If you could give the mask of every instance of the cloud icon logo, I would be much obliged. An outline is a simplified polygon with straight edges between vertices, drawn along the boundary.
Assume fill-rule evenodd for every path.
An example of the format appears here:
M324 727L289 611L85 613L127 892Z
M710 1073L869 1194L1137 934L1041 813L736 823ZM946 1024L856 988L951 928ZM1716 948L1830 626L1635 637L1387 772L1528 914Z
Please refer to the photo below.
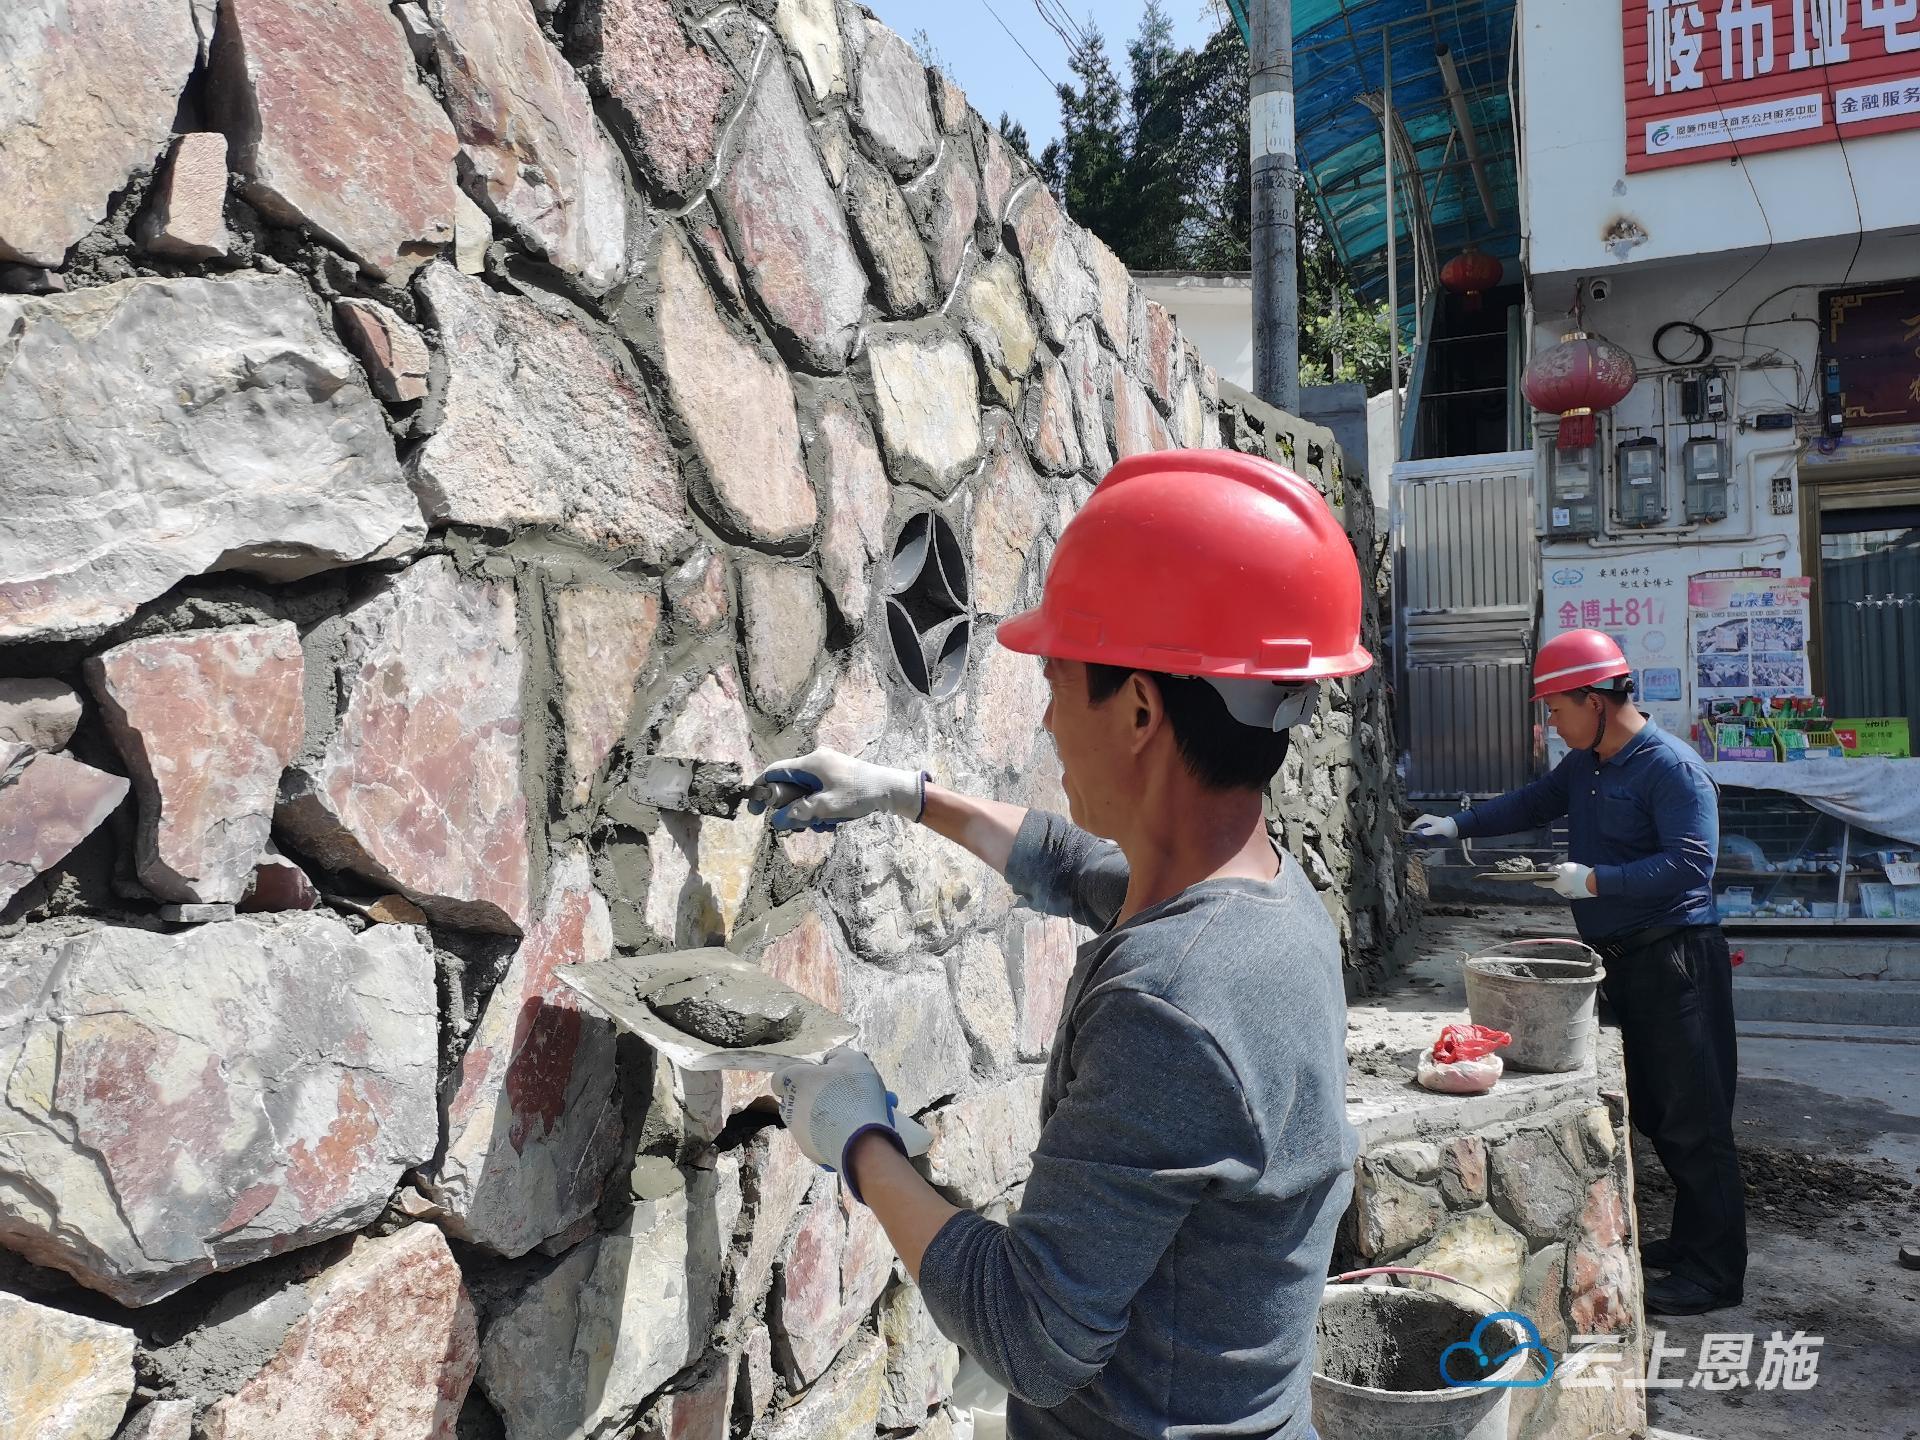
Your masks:
M1529 1318L1516 1312L1497 1312L1483 1318L1475 1327L1468 1341L1454 1343L1441 1352L1439 1362L1440 1376L1448 1388L1540 1388L1550 1383L1556 1368L1554 1356L1541 1342L1536 1326ZM1534 1379L1491 1379L1516 1355L1527 1351L1537 1352L1544 1360L1544 1374ZM1509 1322L1518 1327L1524 1336L1523 1341L1489 1357L1482 1341L1488 1327L1499 1321ZM1465 1358L1455 1362L1456 1354Z

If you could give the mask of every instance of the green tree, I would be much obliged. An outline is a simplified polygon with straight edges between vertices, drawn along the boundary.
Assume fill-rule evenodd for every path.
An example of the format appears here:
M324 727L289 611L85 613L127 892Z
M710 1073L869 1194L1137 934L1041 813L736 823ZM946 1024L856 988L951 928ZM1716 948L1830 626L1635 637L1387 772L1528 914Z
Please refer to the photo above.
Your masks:
M1013 120L1006 111L1002 111L996 126L997 131L1008 146L1029 163L1033 162L1029 136L1023 124Z
M1123 93L1098 33L1090 30L1071 58L1078 85L1061 87L1062 137L1044 150L1038 168L1073 218L1104 239L1130 268L1246 271L1251 265L1252 208L1247 105L1249 66L1245 44L1224 8L1207 43L1196 50L1177 46L1162 3L1150 0L1137 36L1128 46L1129 84ZM1317 212L1304 190L1299 197L1299 269L1302 383L1358 380L1374 391L1387 385L1386 309L1355 296Z

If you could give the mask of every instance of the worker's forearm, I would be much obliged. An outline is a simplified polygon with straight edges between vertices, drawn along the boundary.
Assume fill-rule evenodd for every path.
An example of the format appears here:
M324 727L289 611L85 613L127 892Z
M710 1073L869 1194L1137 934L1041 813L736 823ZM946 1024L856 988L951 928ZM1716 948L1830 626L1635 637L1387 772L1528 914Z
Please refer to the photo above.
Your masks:
M959 794L929 781L925 787L924 809L919 823L958 843L1003 875L1018 833L1028 813L1024 807Z
M872 1132L856 1142L847 1163L857 1191L881 1223L912 1279L918 1283L922 1260L933 1239L958 1210L938 1194L888 1138Z

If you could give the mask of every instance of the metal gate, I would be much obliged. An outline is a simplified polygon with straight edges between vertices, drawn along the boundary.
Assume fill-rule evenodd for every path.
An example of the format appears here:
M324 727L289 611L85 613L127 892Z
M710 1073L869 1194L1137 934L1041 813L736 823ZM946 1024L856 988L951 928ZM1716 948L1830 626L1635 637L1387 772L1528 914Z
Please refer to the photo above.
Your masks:
M1400 462L1392 470L1391 509L1395 572L1395 652L1408 792L1411 797L1451 799L1502 793L1532 778L1534 749L1529 684L1538 604L1539 570L1533 494L1534 452L1517 451L1500 454Z
M1851 717L1907 716L1912 733L1920 738L1920 527L1900 541L1862 554L1823 562L1820 572L1829 713Z

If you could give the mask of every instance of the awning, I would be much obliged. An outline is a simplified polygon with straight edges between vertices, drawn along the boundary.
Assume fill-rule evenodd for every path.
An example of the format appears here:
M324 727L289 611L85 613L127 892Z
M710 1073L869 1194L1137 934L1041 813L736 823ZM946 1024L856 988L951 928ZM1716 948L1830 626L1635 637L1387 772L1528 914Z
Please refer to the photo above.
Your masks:
M1432 232L1435 270L1471 242L1500 259L1517 258L1519 233L1514 129L1507 85L1516 0L1294 0L1296 142L1305 183L1355 289L1374 300L1386 297L1386 230L1380 97L1383 91L1383 36L1392 50L1393 111L1405 140L1395 208L1402 305L1412 305L1415 217L1424 209ZM1457 128L1438 57L1443 46L1451 52L1493 195L1497 219L1489 225ZM1419 171L1419 195L1409 195L1409 166Z

